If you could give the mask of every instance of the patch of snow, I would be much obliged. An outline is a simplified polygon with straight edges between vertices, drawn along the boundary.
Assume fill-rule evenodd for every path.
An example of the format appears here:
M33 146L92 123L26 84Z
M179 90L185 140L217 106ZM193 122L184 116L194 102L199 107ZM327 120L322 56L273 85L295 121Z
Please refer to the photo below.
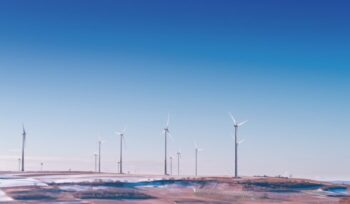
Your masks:
M98 187L93 186L89 186L73 185L69 185L67 186L62 186L58 187L62 190L69 191L80 191L97 190L103 190L108 189L108 187L96 186Z
M7 196L6 193L1 190L0 191L0 202L14 201L13 200L12 198Z
M81 177L59 178L55 177L57 178L49 178L41 179L39 180L43 180L46 182L50 182L59 184L70 183L92 182L128 182L126 183L135 182L152 181L161 180L161 178L148 179L137 177L93 177Z

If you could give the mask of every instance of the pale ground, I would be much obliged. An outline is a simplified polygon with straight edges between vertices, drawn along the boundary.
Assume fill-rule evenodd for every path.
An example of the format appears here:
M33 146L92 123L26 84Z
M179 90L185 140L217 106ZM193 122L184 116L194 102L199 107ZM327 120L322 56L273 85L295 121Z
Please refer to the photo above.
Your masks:
M261 177L246 177L239 179L235 179L227 177L203 177L195 178L169 177L149 175L139 175L97 174L85 172L28 172L24 173L6 172L0 173L0 203L66 203L113 204L119 203L124 204L163 204L167 203L190 204L202 203L219 204L225 204L234 203L241 204L272 203L292 204L301 203L329 204L336 203L350 203L350 197L348 197L347 186L337 186L329 183L300 179Z

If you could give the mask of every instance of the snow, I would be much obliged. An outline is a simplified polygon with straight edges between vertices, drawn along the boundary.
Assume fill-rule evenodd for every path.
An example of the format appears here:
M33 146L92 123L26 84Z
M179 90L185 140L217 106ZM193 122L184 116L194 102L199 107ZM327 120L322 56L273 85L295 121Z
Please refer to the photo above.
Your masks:
M69 191L79 191L96 190L104 190L109 188L107 187L99 186L95 187L89 186L73 185L68 185L70 186L62 186L58 187L62 190Z
M74 183L91 182L89 183L96 182L135 182L152 181L159 180L163 179L161 177L147 178L136 176L123 176L113 177L106 175L107 176L95 175L67 175L63 177L61 176L50 176L40 177L40 180L46 183L52 183L61 184L70 183Z
M1 190L0 191L0 202L11 201L13 201L13 199L7 196L6 193Z
M29 186L46 186L48 185L44 183L32 178L0 178L0 188L12 187Z

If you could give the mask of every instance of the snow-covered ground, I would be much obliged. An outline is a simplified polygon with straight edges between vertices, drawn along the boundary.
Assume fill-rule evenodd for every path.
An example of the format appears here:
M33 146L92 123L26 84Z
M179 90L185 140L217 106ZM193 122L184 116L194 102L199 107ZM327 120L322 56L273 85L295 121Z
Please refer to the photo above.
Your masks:
M81 174L79 175L54 175L42 176L38 177L38 180L45 183L58 183L56 184L71 183L92 182L100 181L105 182L114 182L118 181L123 182L135 182L150 181L161 180L164 178L161 176L145 176L127 175L105 174Z
M36 179L30 178L11 177L10 177L8 178L0 178L0 188L14 187L27 186L47 186L47 184Z

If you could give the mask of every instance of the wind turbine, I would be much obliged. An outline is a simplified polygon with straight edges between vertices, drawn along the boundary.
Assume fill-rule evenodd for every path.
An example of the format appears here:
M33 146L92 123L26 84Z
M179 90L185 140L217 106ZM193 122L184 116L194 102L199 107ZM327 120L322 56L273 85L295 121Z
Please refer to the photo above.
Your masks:
M25 168L24 167L24 160L25 152L26 136L26 132L23 124L22 126L23 130L22 137L22 160L21 158L22 163L21 167L21 171L24 172Z
M119 168L119 173L122 174L123 174L123 159L122 155L123 151L122 153L123 147L124 137L126 129L125 127L123 130L119 132L115 132L116 134L120 136L120 153Z
M198 152L203 151L203 149L199 148L196 142L194 142L195 150L195 176L199 175L198 174Z
M180 162L181 154L180 149L177 153L177 171L178 177L180 174Z
M169 127L170 117L168 113L168 117L167 121L166 126L163 131L165 139L165 153L164 168L164 175L168 175L167 170L167 139L169 134L170 136Z
M101 150L102 142L101 138L98 142L98 172L101 173Z
M40 170L43 171L43 167L44 163L42 161L40 164L41 167Z
M239 144L240 144L244 141L238 141L238 128L247 122L247 120L242 122L238 123L237 122L232 114L233 113L229 113L230 116L233 122L235 130L235 137L234 135L235 143L235 178L238 178L238 148Z

